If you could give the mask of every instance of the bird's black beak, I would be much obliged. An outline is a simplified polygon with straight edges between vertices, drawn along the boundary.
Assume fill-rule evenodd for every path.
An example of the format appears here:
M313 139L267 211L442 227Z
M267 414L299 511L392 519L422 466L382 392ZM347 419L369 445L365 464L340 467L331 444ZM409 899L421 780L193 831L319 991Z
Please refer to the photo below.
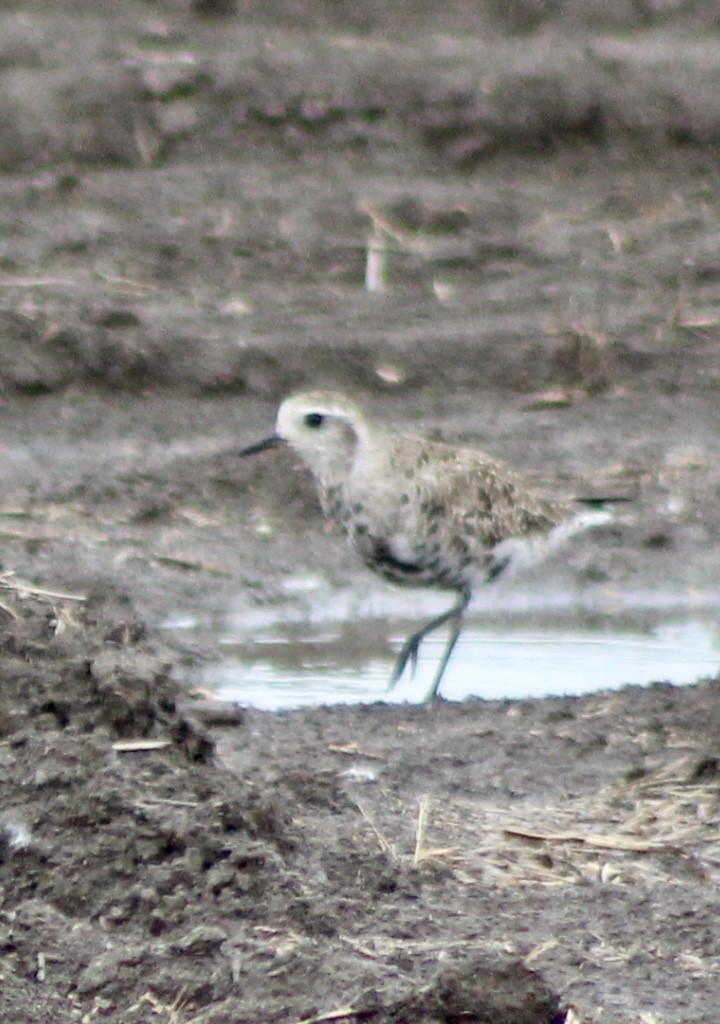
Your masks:
M282 438L277 435L271 435L271 436L259 442L253 444L240 450L237 454L241 457L253 455L269 449L278 447L282 442Z

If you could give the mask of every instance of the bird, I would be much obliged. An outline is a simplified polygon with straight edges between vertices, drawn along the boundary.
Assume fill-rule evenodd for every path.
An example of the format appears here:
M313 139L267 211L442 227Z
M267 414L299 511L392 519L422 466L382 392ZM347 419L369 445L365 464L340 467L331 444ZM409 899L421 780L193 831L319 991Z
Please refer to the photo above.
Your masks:
M339 527L366 566L385 579L402 586L437 588L455 593L455 604L411 634L398 650L388 688L399 682L409 664L413 674L424 638L449 623L449 635L426 702L437 698L443 677L462 630L465 613L476 588L539 561L575 535L612 518L602 498L557 499L542 495L500 460L483 451L394 431L372 422L349 397L330 391L310 391L289 395L279 406L273 434L238 451L243 458L281 446L290 446L313 475L324 517Z

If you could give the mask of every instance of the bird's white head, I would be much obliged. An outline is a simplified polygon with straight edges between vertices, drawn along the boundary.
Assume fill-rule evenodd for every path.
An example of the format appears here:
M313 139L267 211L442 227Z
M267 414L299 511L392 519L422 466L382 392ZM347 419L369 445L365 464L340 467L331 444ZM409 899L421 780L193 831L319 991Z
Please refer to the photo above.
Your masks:
M361 412L351 401L336 393L318 391L296 394L285 399L279 407L276 424L276 435L287 443L295 450L322 485L329 486L342 481L350 471L358 448L368 437L368 426Z

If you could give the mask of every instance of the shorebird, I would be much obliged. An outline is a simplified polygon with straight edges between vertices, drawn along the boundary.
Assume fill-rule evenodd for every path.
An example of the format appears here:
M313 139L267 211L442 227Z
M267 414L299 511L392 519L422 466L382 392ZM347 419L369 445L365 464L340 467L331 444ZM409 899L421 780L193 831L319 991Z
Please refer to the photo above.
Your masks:
M399 650L390 680L390 688L398 682L409 664L414 673L423 638L449 622L451 630L427 700L434 700L462 628L464 615L476 587L540 560L572 536L611 517L596 499L554 500L542 496L503 463L482 451L392 432L370 422L352 401L338 393L318 391L290 395L279 406L274 434L239 451L245 457L285 444L295 451L313 475L325 517L338 525L362 560L373 571L396 584L454 591L458 597L454 605L410 635Z

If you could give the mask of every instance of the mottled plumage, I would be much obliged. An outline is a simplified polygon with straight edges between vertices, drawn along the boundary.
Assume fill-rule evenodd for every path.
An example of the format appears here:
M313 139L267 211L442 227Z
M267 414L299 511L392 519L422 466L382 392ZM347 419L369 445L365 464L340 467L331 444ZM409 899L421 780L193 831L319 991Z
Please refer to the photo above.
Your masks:
M447 621L452 623L451 633L429 696L434 698L462 626L463 615L475 587L498 577L501 573L536 561L576 532L609 518L606 512L579 510L576 503L550 500L538 494L499 461L482 452L392 432L370 424L359 409L343 395L319 391L290 396L279 407L275 434L239 453L249 455L284 442L292 446L313 474L325 516L339 525L367 567L400 585L427 586L456 591L458 603L408 638L398 655L390 685L398 681L409 661L414 668L422 639Z

